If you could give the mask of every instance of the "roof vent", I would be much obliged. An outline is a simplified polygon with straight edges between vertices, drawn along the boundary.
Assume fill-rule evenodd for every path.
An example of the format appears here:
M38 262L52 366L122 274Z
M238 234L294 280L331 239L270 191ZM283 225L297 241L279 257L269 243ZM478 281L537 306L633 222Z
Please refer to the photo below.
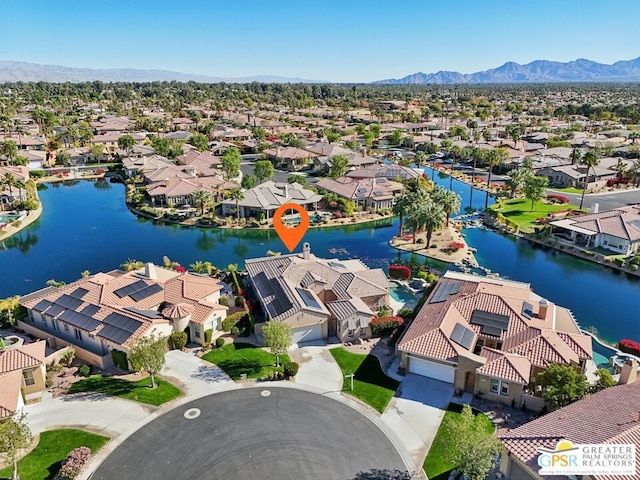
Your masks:
M155 280L158 278L157 275L156 268L154 264L150 262L149 262L145 264L145 268L144 273L147 278Z

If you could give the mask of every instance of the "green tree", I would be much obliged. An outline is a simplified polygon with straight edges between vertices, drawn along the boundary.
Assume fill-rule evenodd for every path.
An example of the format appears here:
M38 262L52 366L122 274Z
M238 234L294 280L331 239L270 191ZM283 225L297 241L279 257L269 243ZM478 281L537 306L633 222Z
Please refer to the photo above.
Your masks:
M346 174L349 164L349 160L346 156L342 155L338 155L331 157L330 161L329 178L335 179L342 176Z
M17 462L19 453L29 446L33 439L31 432L25 421L26 414L22 414L16 419L11 416L6 417L0 420L0 451L13 466L11 480L18 480Z
M133 148L136 144L136 142L132 135L122 135L118 140L118 147L122 150L126 151L128 156L129 155L130 155L133 150Z
M591 169L598 165L599 165L600 161L595 151L591 150L586 152L580 162L583 165L587 167L585 176L583 182L583 189L579 208L582 209L583 205L584 198L589 181L589 174Z
M241 189L237 188L233 188L229 193L228 198L235 201L236 209L236 220L238 224L240 219L239 201L244 199L244 195Z
M379 138L381 133L382 127L378 124L372 124L369 126L369 130L373 133L374 137L375 138Z
M269 348L272 354L276 356L276 366L279 366L279 359L281 355L285 354L292 342L292 329L288 324L279 321L269 320L264 326L262 330L265 345Z
M373 142L375 138L374 132L368 131L364 133L364 143L366 148L370 148L373 146Z
M332 130L328 130L325 135L329 144L339 141L341 137L340 133Z
M198 190L193 193L194 206L200 210L200 215L204 215L206 209L210 207L213 203L213 196L211 192L204 190Z
M585 376L578 371L575 367L568 365L554 364L548 366L546 370L538 374L536 378L536 383L542 387L542 395L546 403L553 409L561 408L582 398L588 393L588 385Z
M442 194L437 198L436 203L440 204L445 214L446 223L446 227L450 226L449 225L449 220L451 213L459 211L461 202L461 197L456 193L452 191L448 191L443 189L439 189L442 190Z
M94 144L89 147L89 156L99 163L101 163L100 162L104 156L104 148L102 145Z
M491 185L491 180L492 172L494 167L502 164L509 158L507 149L503 147L498 147L489 151L486 158L488 162L488 173L487 186L490 187ZM485 210L488 205L488 194L485 200Z
M393 145L397 146L401 143L403 136L403 130L399 129L395 129L388 138L389 138L389 142Z
M445 220L443 207L433 202L427 202L421 206L419 217L419 224L426 230L426 247L429 248L433 232L442 228ZM415 242L415 234L414 236L414 244Z
M605 368L599 368L596 372L597 379L595 383L591 385L590 389L590 393L595 393L602 390L613 386L617 384L617 383L613 378L610 372Z
M288 184L297 183L305 187L307 186L307 179L305 176L294 174L292 174L288 176L287 180Z
M7 171L0 181L1 185L8 188L9 190L9 196L12 197L12 190L16 185L17 179L12 173L8 172Z
M256 176L251 174L246 174L248 175L244 175L241 183L241 187L247 190L250 189L254 188L257 184L257 180Z
M0 325L10 326L15 324L21 308L19 301L20 296L16 296L8 297L4 299L0 299Z
M571 159L571 164L574 165L580 162L581 158L582 158L582 154L579 148L577 147L573 147L570 157Z
M511 124L506 127L506 132L509 137L514 141L514 149L517 145L517 141L520 139L521 135L521 126L518 124Z
M455 470L470 480L484 480L502 447L500 442L495 436L486 434L480 418L475 416L469 405L464 405L459 419L448 424L445 438L451 443L444 448L445 459L450 463L456 465Z
M153 335L143 337L138 340L132 348L129 358L135 371L144 371L150 375L151 383L151 388L156 388L155 376L162 368L165 363L165 352L168 344L165 337Z
M225 150L221 161L222 165L222 169L226 180L229 180L238 176L240 171L240 159L241 159L239 150L235 147L230 147Z
M274 173L274 168L272 162L268 160L260 160L255 162L254 167L254 174L258 181L258 183L262 183L267 180L273 177Z
M58 154L57 152L55 159L57 164L65 166L69 166L70 164L70 154L66 152L59 152Z
M227 268L230 273L231 273L234 284L236 288L236 293L239 295L241 291L241 288L237 277L238 265L236 264L229 264Z
M192 136L188 141L189 144L195 147L198 151L202 152L207 150L209 146L209 140L204 134L198 133Z
M358 123L355 128L355 129L359 136L360 135L364 135L366 128L365 124L361 123Z
M534 208L536 202L542 200L545 196L545 191L548 185L548 177L544 176L538 176L530 175L525 179L525 183L523 191L525 196L531 203L531 207L530 211L532 212Z
M15 159L17 155L17 146L16 142L12 141L2 141L0 144L0 157L6 157L9 164L13 163L13 159Z
M505 184L510 193L510 198L515 198L516 191L523 189L527 180L531 175L531 170L522 168L521 168L510 171L508 175L508 179Z

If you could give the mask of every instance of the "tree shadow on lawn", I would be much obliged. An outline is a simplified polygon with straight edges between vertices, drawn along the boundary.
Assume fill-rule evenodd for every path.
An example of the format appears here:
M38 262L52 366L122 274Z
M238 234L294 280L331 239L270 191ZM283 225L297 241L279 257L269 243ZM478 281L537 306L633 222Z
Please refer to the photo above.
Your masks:
M250 359L246 359L230 359L221 361L217 363L218 367L225 371L233 380L237 380L241 378L241 374L247 374L248 377L259 374L263 367L263 366L258 360Z
M73 383L70 387L68 393L70 394L88 392L100 393L111 396L121 396L129 393L139 386L135 382L131 382L126 380L109 377L92 377Z

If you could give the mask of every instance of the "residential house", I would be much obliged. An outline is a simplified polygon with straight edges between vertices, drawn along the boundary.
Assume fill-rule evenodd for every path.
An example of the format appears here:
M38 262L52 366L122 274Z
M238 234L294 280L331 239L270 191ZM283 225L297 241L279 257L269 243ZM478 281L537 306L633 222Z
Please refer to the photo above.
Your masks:
M587 168L583 165L560 165L556 166L548 166L537 171L537 175L549 177L549 186L570 187L576 187L583 188L587 173ZM589 176L587 180L587 190L592 191L597 188L605 186L608 179L616 178L617 173L611 169L599 166L589 168Z
M150 156L136 157L123 157L122 162L124 171L127 178L132 178L138 175L148 174L161 169L176 166L173 162L162 156L154 154Z
M122 116L124 117L117 117L105 118L96 122L92 122L91 125L93 127L97 134L101 135L103 134L120 133L120 134L131 130L134 126L132 121L128 117Z
M318 155L302 148L287 146L289 147L279 147L263 150L269 159L273 160L283 168L290 171L297 171L305 168L311 165L314 158L318 156Z
M582 248L602 248L618 254L629 255L640 252L640 205L638 204L600 212L596 211L592 213L550 222L550 235Z
M258 218L262 216L267 219L272 218L275 211L282 205L289 203L294 203L303 206L308 210L316 210L318 202L322 201L322 195L317 194L313 191L305 188L296 182L291 184L287 183L276 183L272 181L267 181L257 186L243 192L244 198L238 201L238 207L240 211L240 217L247 218L251 217ZM227 199L222 202L222 216L236 215L236 201L231 199Z
M46 342L41 341L9 347L0 351L0 391L0 418L17 415L21 413L24 403L23 397L32 397L44 391L46 378L45 356Z
M383 177L376 177L360 180L346 176L335 179L324 178L316 183L317 188L333 193L342 198L354 201L358 205L367 210L376 210L392 208L395 202L396 197L400 196L404 191L404 186L400 183L389 180Z
M339 155L347 158L349 162L348 165L351 167L358 168L376 165L380 162L377 158L361 154L334 144L324 143L321 142L305 147L305 149L317 155L313 160L314 167L318 170L325 173L329 171L331 164L331 158Z
M560 441L567 441L574 445L581 444L615 445L626 444L635 445L635 464L637 470L640 460L640 382L636 380L631 383L610 387L500 435L504 450L501 456L500 471L506 479L517 480L540 480L552 478L573 478L564 476L541 476L539 472L538 457L544 450L555 451ZM637 479L640 472L636 471L636 475L624 476L609 474L591 474L578 477L584 480L616 480L622 478Z
M219 199L224 192L238 187L235 183L225 181L221 175L217 176L213 176L199 177L185 173L184 177L176 175L169 177L165 180L153 181L147 185L146 192L150 199L153 206L164 207L173 207L183 205L195 206L195 200L194 196L196 192L200 190L210 192L215 200ZM161 177L163 172L153 172L158 173Z
M569 310L556 305L534 293L528 284L453 272L446 272L397 344L397 351L401 359L401 366L408 372L454 384L457 391L466 391L493 401L520 406L526 401L531 409L536 402L528 385L551 363L572 365L584 372L586 361L592 358L591 337L582 333Z
M0 166L0 211L5 210L10 210L13 203L17 201L27 200L27 190L24 188L20 188L2 183L6 175L11 175L17 181L27 182L29 179L29 168L25 166Z
M325 339L329 336L336 336L342 341L353 341L358 338L367 338L371 336L370 322L379 308L388 305L389 283L382 269L370 269L359 260L322 259L312 254L309 243L304 243L302 253L252 259L247 259L245 263L251 284L261 305L265 320L285 322L292 327L293 343Z
M219 304L221 285L211 277L173 271L148 263L142 269L126 273L119 270L91 275L59 288L49 287L21 297L20 302L27 310L28 317L18 321L18 326L26 332L46 339L53 346L74 345L77 357L102 368L108 368L113 365L112 350L118 350L128 354L139 338L153 334L167 336L173 332L186 332L190 341L200 344L204 343L204 332L209 329L219 331L221 322L226 316L227 307Z
M347 172L346 176L352 178L360 180L374 178L385 178L389 180L398 180L402 181L415 180L421 177L422 173L418 170L408 167L395 164L389 165L381 165L383 164L361 168L351 169Z

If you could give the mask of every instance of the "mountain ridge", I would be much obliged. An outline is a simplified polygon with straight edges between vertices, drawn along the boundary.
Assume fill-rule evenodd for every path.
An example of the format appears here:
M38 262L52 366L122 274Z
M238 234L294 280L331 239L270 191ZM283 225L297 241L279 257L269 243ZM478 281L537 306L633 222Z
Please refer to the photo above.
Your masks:
M567 62L561 62L546 60L536 60L524 65L511 61L505 63L499 67L469 74L465 74L455 71L440 71L433 73L417 72L398 79L389 79L374 81L373 84L464 84L497 83L541 83L564 82L640 82L640 57L635 59L618 61L610 65L596 62L582 58Z
M178 81L183 82L192 81L200 83L248 83L252 82L277 83L326 83L325 81L311 80L270 75L258 75L246 77L223 77L193 74L157 69L139 69L131 68L101 69L70 67L59 65L50 65L13 61L0 61L0 83L15 82L41 82L62 83L66 82L77 83L89 81L122 82Z

